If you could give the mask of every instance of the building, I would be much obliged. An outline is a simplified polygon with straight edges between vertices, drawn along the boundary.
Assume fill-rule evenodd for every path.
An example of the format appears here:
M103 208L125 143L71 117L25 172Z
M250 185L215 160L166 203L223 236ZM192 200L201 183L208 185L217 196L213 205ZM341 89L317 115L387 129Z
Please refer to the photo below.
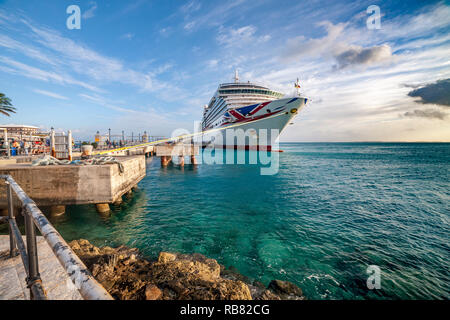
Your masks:
M34 126L22 125L11 124L7 125L1 125L0 123L0 129L4 128L5 129L7 130L7 134L11 136L25 135L29 136L32 135L36 135L38 132L39 128Z

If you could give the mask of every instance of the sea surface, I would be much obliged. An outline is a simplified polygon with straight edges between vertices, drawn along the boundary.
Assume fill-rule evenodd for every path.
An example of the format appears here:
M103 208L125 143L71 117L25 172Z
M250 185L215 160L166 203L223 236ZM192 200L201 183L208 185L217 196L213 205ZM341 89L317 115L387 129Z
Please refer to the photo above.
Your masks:
M251 279L261 281L266 285L273 279L288 280L300 286L308 299L450 299L450 144L425 143L291 143L280 145L278 174L261 176L261 165L239 164L201 164L196 168L186 165L184 169L177 167L161 168L158 158L147 160L147 175L139 184L139 190L119 208L114 208L110 218L100 217L92 206L70 206L65 216L51 220L66 240L85 238L98 245L126 245L139 248L148 258L156 258L160 250L187 253L199 252L227 266L232 266ZM379 266L381 288L370 290L367 286L367 268L371 265ZM226 151L241 153L246 151Z

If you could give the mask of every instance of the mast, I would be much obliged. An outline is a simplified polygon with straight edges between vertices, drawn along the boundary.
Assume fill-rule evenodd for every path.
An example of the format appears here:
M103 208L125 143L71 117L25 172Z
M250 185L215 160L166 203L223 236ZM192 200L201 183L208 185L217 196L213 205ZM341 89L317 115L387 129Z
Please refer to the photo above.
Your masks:
M300 87L301 87L299 82L299 78L297 78L297 80L294 85L296 89L297 93L298 97L299 96L301 95L300 91Z

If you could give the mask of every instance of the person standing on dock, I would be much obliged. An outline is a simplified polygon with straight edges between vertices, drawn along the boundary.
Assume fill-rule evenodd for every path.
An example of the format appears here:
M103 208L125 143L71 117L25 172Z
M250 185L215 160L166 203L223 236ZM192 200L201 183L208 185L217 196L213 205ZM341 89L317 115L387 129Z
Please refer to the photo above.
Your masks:
M14 140L12 146L12 155L16 156L19 155L20 147L20 143L19 145L18 141Z
M30 150L31 146L29 141L25 141L24 144L24 151L26 155L29 155Z

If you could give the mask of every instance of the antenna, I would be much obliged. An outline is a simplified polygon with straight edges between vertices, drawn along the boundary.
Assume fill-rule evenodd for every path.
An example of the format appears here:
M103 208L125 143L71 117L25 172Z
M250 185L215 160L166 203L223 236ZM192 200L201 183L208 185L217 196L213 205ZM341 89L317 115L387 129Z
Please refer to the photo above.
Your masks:
M234 79L235 83L238 83L239 80L238 69L235 70L235 75Z
M298 96L302 95L300 93L300 87L301 87L299 82L299 78L297 78L297 80L294 85L296 89L297 93Z

